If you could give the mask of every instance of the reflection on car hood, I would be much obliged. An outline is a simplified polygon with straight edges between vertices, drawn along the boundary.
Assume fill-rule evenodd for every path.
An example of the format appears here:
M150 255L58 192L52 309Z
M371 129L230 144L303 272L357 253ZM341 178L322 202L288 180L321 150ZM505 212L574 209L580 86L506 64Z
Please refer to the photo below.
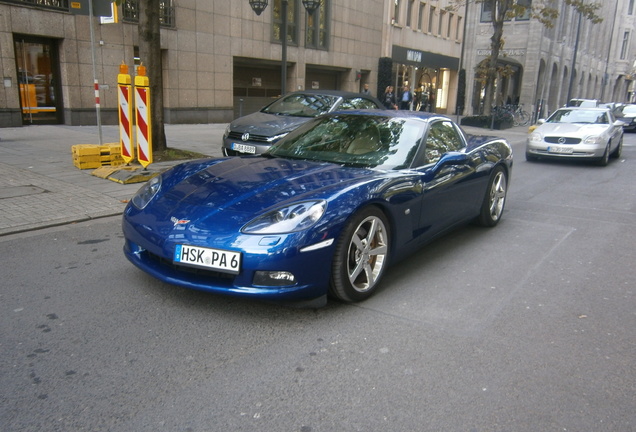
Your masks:
M578 137L599 134L608 129L612 125L604 124L584 124L562 123L544 123L535 130L543 135L566 136Z
M179 208L181 216L195 220L202 217L208 217L226 211L245 222L244 215L250 219L262 212L288 202L306 199L325 198L331 195L332 191L339 193L353 182L363 181L379 173L366 169L348 168L344 169L338 165L317 162L258 157L235 157L206 167L179 181L162 196L156 204L155 210ZM168 183L173 183L173 179L169 179Z
M233 132L246 133L263 136L272 136L291 131L312 118L308 117L301 117L286 115L277 115L260 112L256 112L237 119L231 122L230 128Z

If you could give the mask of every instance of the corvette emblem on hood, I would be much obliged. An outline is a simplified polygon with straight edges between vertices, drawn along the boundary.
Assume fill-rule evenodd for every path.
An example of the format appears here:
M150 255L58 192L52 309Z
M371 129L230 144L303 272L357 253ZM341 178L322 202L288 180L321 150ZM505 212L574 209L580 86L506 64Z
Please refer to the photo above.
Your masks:
M175 228L177 225L182 225L186 224L190 222L190 220L183 219L179 219L173 216L170 219L170 221L174 224Z

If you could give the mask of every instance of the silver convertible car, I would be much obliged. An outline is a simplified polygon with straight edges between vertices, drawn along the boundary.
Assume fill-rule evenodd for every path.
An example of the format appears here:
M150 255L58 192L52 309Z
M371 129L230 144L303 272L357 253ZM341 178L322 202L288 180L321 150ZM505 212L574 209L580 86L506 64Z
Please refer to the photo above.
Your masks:
M526 153L526 160L532 161L542 158L566 158L591 160L602 166L606 166L610 158L619 158L622 152L623 136L623 122L617 120L608 108L591 108L565 107L557 110L546 120L539 120L540 126L530 133L527 140Z

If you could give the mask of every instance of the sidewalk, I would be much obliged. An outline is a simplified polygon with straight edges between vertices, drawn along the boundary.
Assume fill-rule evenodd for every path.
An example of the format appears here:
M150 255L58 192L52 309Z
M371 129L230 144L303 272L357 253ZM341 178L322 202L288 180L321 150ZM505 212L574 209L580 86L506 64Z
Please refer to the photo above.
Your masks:
M75 126L53 125L49 126L26 126L19 128L0 128L0 236L20 232L121 214L127 202L140 187L141 183L123 184L90 175L93 170L80 170L73 165L72 146L78 144L100 144L97 126ZM213 157L220 157L222 136L227 124L171 125L165 125L168 147L193 151ZM524 140L529 129L525 126L502 131L464 127L466 133L500 136L515 144ZM119 139L118 126L102 126L102 143L116 143ZM162 170L178 162L152 163L149 168Z

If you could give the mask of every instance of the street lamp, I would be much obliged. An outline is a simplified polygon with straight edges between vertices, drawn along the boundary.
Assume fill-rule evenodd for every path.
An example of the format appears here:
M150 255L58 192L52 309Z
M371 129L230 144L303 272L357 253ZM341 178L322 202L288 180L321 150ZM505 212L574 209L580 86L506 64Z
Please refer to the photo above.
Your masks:
M281 0L282 31L281 38L282 45L281 64L281 94L286 95L287 54L287 36L288 24L287 9L289 0ZM258 16L264 11L268 4L268 0L248 0L251 7ZM309 14L312 14L320 5L321 0L302 0L303 5Z
M251 7L256 14L260 16L260 15L266 8L268 4L268 0L249 0L249 3Z

